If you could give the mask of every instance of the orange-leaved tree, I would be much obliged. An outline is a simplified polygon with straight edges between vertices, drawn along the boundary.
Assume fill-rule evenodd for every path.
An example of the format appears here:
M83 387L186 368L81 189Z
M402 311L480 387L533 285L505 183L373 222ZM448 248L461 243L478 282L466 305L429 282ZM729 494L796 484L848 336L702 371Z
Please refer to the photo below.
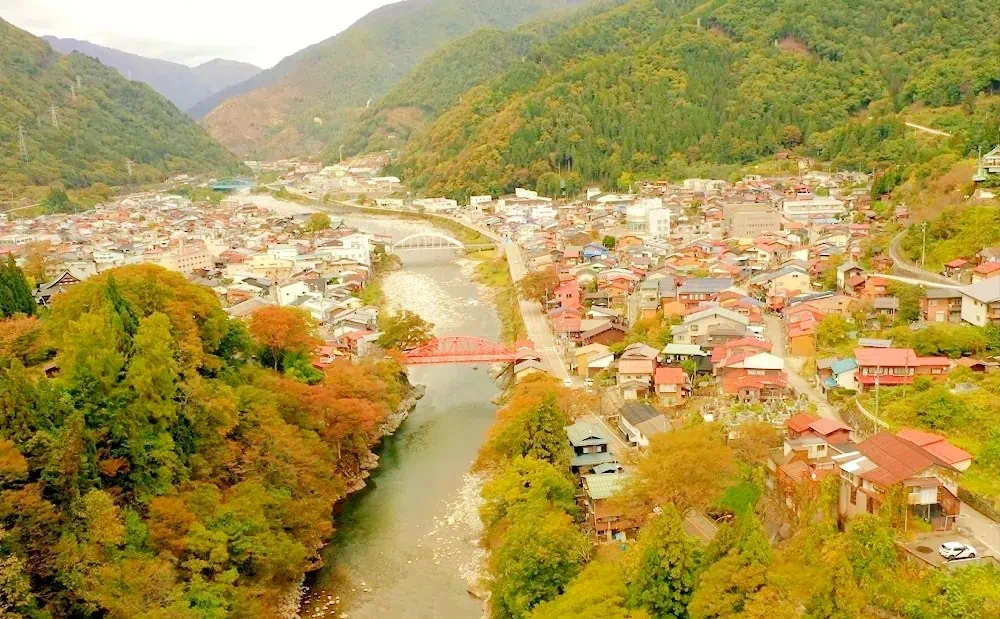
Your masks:
M291 353L309 353L319 344L319 340L315 335L315 323L309 314L299 309L270 306L259 310L252 315L250 323L250 331L254 339L269 355L273 363L273 368L277 371L286 354Z

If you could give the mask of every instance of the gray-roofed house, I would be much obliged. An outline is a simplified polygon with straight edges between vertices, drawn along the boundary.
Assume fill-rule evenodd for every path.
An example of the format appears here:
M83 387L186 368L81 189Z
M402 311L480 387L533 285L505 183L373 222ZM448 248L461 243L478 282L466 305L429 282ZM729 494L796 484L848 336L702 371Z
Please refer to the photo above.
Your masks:
M576 474L588 474L596 472L595 468L608 464L617 463L615 457L609 450L610 437L607 430L599 423L584 421L579 421L564 428L571 446L575 452L570 464L572 472ZM603 466L601 470L608 470ZM616 466L611 470L617 470Z
M982 327L991 324L1000 324L1000 277L992 277L961 288L962 297L961 317L963 321L973 325Z
M628 402L622 407L619 417L619 427L626 436L630 443L640 447L645 447L649 445L649 439L656 435L672 431L672 427L669 420L661 413L649 405L638 402Z

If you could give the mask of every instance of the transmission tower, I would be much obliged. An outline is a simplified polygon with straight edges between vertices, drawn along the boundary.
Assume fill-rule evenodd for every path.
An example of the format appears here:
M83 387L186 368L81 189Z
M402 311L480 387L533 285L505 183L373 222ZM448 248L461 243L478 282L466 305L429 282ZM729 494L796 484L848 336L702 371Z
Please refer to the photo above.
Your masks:
M59 129L56 106L52 103L50 106L50 113L51 117L52 125L55 129Z
M71 99L75 101L76 97L76 85L73 83L70 84L71 95Z
M80 75L76 75L76 85L77 89L81 89L82 88L82 84Z
M133 174L133 162L129 159L128 160L127 158L126 163L127 172L130 178Z
M19 153L21 157L24 161L28 161L29 157L25 139L23 126L18 125Z

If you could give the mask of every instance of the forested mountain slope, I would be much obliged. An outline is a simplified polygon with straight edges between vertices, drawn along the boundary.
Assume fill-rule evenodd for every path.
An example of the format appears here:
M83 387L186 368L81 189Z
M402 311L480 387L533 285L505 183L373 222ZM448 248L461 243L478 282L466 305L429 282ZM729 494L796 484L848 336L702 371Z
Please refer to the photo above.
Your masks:
M576 4L581 0L408 0L377 9L344 31L285 60L272 70L254 79L263 86L247 94L223 102L203 119L203 124L212 135L235 152L258 158L300 154L326 147L353 112L363 108L386 92L422 60L446 42L481 28L511 28L545 11Z
M194 67L158 59L149 58L80 40L45 36L45 40L57 51L64 54L69 54L75 51L97 59L103 64L117 70L124 77L146 83L181 109L186 111L199 102L217 92L248 79L259 73L261 69L251 64L221 59L216 59Z
M975 110L975 94L1000 86L1000 43L996 37L1000 16L989 0L965 0L945 5L928 0L865 0L860 2L807 0L635 0L590 19L534 49L525 61L487 85L472 90L406 149L399 168L407 179L430 194L500 193L519 185L552 185L552 176L561 169L569 185L597 181L609 184L645 175L680 174L694 164L745 164L802 145L814 155L855 165L905 157L905 127L897 114L909 105L931 106L967 104L970 128L949 147L962 152L987 137L990 114Z
M371 107L365 110L347 126L328 148L325 159L332 160L341 144L345 144L345 153L353 154L402 148L411 136L418 133L443 112L457 104L465 92L502 74L515 64L528 61L528 54L547 40L565 31L587 18L622 4L628 0L601 0L570 10L544 16L510 31L482 29L448 44L422 62Z
M236 171L240 165L233 155L213 140L186 115L144 83L126 81L117 72L81 54L59 55L45 42L0 19L0 133L0 197L21 195L27 188L61 183L73 189L101 182L110 185L158 180L169 174L181 172ZM20 147L19 126L23 133L24 153ZM132 177L128 175L127 161L133 161Z

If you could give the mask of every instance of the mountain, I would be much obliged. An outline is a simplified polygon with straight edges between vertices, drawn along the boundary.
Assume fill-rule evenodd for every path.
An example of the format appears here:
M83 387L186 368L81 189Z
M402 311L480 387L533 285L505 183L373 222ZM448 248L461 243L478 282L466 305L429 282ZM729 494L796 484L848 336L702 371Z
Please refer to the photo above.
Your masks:
M482 29L445 45L418 65L372 106L361 113L337 136L324 155L325 160L332 160L340 144L345 144L345 155L401 148L411 136L418 133L439 115L460 101L463 94L473 87L487 82L506 71L517 63L526 62L528 54L543 42L567 30L583 20L620 5L628 0L600 0L575 9L546 14L511 31Z
M30 187L61 183L70 188L80 188L99 182L109 185L160 180L169 173L214 171L233 173L240 169L240 162L181 111L143 82L129 81L94 59L77 53L61 56L44 41L0 19L0 139L0 193L17 196ZM22 131L27 160L21 156L19 126ZM130 178L126 162L133 162Z
M792 148L851 167L932 156L933 150L921 149L903 122L912 109L962 104L966 111L962 135L944 143L952 152L965 153L988 135L984 128L995 115L988 109L976 109L977 95L1000 87L1000 45L995 35L1000 17L989 0L968 0L944 7L932 0L635 0L594 17L535 47L527 57L487 84L471 90L406 147L396 170L426 194L502 193L518 186L560 187L559 173L571 188L587 182L627 186L633 178L682 175L689 172L722 173Z
M420 62L446 42L482 28L509 29L544 12L577 4L583 0L509 0L501 3L490 0L408 0L376 9L338 35L299 52L252 79L254 90L247 92L243 84L231 90L243 90L246 94L224 101L201 120L208 132L235 152L259 158L301 154L327 146L340 129L353 115L386 92ZM200 104L192 111L196 116L204 108Z
M44 36L45 40L57 51L64 54L76 52L95 58L105 65L114 68L124 77L143 82L170 100L179 108L185 111L206 98L235 84L247 81L262 70L252 64L220 59L216 59L193 68L177 63L153 59L75 39Z

